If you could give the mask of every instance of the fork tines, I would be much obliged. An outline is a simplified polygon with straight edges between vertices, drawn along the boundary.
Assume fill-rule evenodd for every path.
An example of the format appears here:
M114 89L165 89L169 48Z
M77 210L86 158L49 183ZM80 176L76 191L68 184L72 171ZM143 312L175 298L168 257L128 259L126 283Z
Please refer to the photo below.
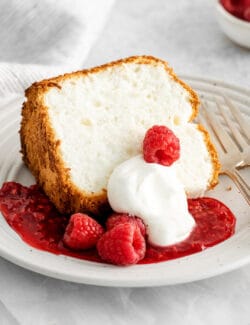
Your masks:
M248 166L250 166L250 129L248 126L247 120L242 117L241 113L227 96L221 94L224 100L223 104L216 99L215 100L215 106L218 110L216 114L214 107L205 101L201 105L203 108L200 113L199 119L201 123L206 125L211 133L217 149L222 166L221 172L229 176L237 186L249 205L250 205L250 188L249 186L239 173L238 168ZM223 120L224 124L220 121Z

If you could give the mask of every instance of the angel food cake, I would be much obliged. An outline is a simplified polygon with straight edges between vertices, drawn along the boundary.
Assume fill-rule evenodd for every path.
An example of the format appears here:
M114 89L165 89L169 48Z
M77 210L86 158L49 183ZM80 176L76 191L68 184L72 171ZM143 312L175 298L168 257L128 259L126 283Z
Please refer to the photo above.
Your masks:
M205 191L212 188L217 184L220 167L216 151L205 128L193 122L198 112L199 99L195 92L177 77L164 61L148 56L138 56L121 60L98 67L61 76L33 84L26 92L26 100L23 106L20 133L23 159L36 178L37 184L29 187L13 182L6 182L0 190L0 210L9 224L26 242L34 247L57 254L64 254L82 259L119 265L160 262L198 252L231 237L235 228L235 218L230 210L216 199L203 197Z
M177 77L164 61L148 56L137 56L118 61L95 68L61 76L33 84L26 92L27 101L23 105L21 131L21 142L24 161L35 176L38 183L44 190L60 212L70 213L84 211L100 215L107 206L107 185L109 177L116 166L141 152L141 145L145 132L153 125L165 125L171 128L179 138L181 143L181 156L176 165L178 177L184 185L188 197L194 197L201 196L206 190L215 186L218 177L219 165L216 152L204 128L191 122L197 114L199 102L198 97L194 91Z

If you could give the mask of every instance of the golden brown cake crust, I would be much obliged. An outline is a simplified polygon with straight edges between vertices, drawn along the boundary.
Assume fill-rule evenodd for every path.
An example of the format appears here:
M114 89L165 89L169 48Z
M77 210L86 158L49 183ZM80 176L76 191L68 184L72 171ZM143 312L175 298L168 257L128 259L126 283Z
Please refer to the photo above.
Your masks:
M211 141L210 136L207 130L200 124L197 125L198 130L202 132L204 137L204 141L205 141L207 147L210 154L211 159L213 166L213 173L210 179L208 189L211 189L215 187L218 183L218 178L221 167L216 149L215 148L215 147Z
M25 93L27 100L23 105L22 114L22 119L20 133L22 153L24 161L35 177L38 183L44 190L59 211L63 213L84 212L88 211L94 214L100 214L106 211L109 207L107 200L107 194L105 189L98 193L91 193L85 192L74 185L70 179L69 169L65 167L63 160L60 154L60 142L56 138L48 116L48 110L44 102L44 94L52 87L61 88L60 82L73 77L88 75L102 71L110 67L118 66L124 63L151 64L152 65L163 64L168 74L177 82L183 86L190 94L190 100L193 110L190 117L190 121L198 114L199 99L195 92L175 75L173 71L166 62L151 56L134 56L89 69L66 74L53 78L37 82L27 89ZM217 182L219 164L216 152L205 130L200 125L200 129L205 135L206 141L214 166L214 173L210 183L210 187L214 187Z

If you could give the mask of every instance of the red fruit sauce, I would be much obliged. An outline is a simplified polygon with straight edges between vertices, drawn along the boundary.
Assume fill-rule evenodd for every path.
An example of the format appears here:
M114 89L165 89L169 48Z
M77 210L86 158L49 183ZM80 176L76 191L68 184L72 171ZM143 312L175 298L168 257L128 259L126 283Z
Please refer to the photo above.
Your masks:
M60 214L40 188L36 185L26 187L14 182L6 182L0 190L0 210L8 223L19 235L28 244L36 248L56 254L62 254L90 261L102 262L96 250L92 249L83 251L73 251L63 245L62 238L70 216ZM201 251L206 248L214 245L225 240L233 234L235 229L235 218L231 211L222 203L212 198L188 199L189 212L193 215L196 225L190 236L186 240L174 245L162 248L153 247L148 245L146 255L138 264L155 263L181 257Z

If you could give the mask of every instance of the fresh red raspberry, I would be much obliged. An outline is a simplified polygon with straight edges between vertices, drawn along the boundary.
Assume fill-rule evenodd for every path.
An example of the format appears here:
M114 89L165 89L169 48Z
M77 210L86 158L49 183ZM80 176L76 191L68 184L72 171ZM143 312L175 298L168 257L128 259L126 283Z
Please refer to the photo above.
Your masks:
M155 125L147 131L143 143L143 149L144 161L151 163L157 163L165 166L169 166L173 164L180 156L180 144L179 140L171 130L165 126L161 126Z
M241 0L222 0L220 1L224 8L230 13L235 16L240 17L242 14L243 5L243 1Z
M243 16L246 21L250 22L250 4L249 7L244 10Z
M249 11L250 7L250 1L248 0L220 0L221 3L226 10L233 15L241 19L248 21L250 20L250 15Z
M85 214L79 213L71 215L69 222L67 226L64 234L63 241L67 246L73 249L80 250L88 249L94 247L101 236L104 232L103 228L97 221Z
M146 244L144 239L138 226L132 223L122 223L124 224L119 224L110 230L107 231L99 240L97 244L97 249L99 254L102 259L113 264L120 265L130 265L135 264L144 257L146 249Z
M146 229L144 224L141 218L134 216L129 216L129 214L125 213L114 213L107 219L106 224L107 231L119 224L130 223L134 224L138 226L140 230L142 235L145 236L146 234Z

